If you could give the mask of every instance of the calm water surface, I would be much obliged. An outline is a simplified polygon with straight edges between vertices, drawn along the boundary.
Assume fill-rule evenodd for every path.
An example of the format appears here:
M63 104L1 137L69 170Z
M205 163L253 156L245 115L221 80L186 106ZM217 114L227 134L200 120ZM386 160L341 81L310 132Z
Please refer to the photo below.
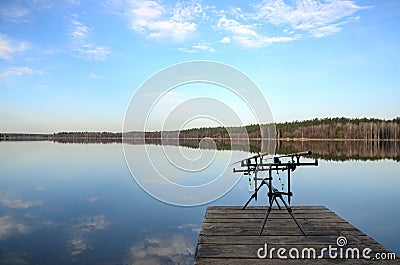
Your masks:
M121 144L66 144L47 142L0 142L0 264L178 264L192 264L198 235L207 205L195 207L177 207L160 202L143 191L132 178L125 163ZM321 160L318 167L301 168L295 171L292 178L294 197L291 205L324 205L400 256L400 191L400 163L389 159L382 159L377 161L350 161L338 162ZM249 196L246 177L242 179L228 194L208 205L243 205ZM261 205L267 202L263 194L255 205ZM151 146L155 149L162 151L162 146ZM249 155L243 151L243 157Z

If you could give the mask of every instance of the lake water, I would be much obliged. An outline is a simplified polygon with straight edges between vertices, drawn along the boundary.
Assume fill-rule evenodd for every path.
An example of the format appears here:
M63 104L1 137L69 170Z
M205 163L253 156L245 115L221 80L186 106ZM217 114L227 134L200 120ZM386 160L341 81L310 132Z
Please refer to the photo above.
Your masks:
M142 190L132 177L125 162L122 145L118 143L102 144L82 144L39 142L0 142L0 264L96 264L192 264L199 232L207 205L243 205L250 196L246 176L229 192L219 199L209 204L195 207L172 206L155 199ZM292 175L293 196L291 205L324 205L375 239L391 251L400 256L400 191L400 163L393 159L393 152L390 159L381 158L376 160L354 160L335 161L320 159L319 167L306 167L298 169ZM264 192L253 205L265 205L267 200ZM150 145L154 152L162 152L162 145ZM242 151L236 151L246 158L249 154ZM395 158L400 155L395 147ZM220 153L231 151L216 151Z

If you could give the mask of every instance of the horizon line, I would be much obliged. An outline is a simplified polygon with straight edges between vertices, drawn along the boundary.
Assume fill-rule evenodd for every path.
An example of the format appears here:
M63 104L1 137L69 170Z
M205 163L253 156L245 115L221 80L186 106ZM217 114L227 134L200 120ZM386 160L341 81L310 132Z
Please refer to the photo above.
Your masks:
M370 117L371 118L363 117L352 118L341 116L343 117L335 117L313 118L301 120L295 120L280 122L275 122L272 124L280 124L291 123L311 121L318 120L337 119L360 120L366 119L372 121L383 121L388 122L393 121L400 118L400 116L395 117L390 119ZM0 134L20 134L41 135L48 135L60 133L113 133L115 134L124 132L120 131L98 131L92 130L80 131L77 130L73 131L60 131L56 132L54 131L49 133L41 132L40 133L34 132L0 132ZM222 127L227 128L244 127L258 125L268 125L268 122L263 124L252 124L232 126L223 126L209 127L203 126L205 127L199 127L187 128L183 130L176 129L174 130L166 130L162 132L166 132L182 131L194 129L216 128L220 128ZM161 132L160 130L153 130L149 131L128 131L131 132L136 132L140 133L151 132Z

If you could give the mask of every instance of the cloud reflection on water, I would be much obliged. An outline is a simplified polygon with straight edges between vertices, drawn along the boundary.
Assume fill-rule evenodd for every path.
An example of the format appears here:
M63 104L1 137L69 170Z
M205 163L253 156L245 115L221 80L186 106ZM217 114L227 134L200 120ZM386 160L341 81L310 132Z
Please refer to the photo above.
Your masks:
M5 216L1 216L0 219L0 240L4 240L5 239L13 234L17 233L24 234L29 232L29 228L26 225L19 222L9 215Z
M10 208L19 209L25 209L29 208L33 206L40 206L44 203L40 200L32 201L24 201L20 199L11 199L7 197L9 196L3 196L1 197L0 198L0 203Z
M76 224L72 225L72 234L70 239L68 242L67 247L70 255L75 262L79 256L88 249L92 249L89 243L88 237L91 232L99 230L104 230L108 229L109 223L106 219L104 215L99 215L97 216L87 216L79 217L75 219Z
M179 262L183 264L192 264L201 223L203 219L206 206L187 208L174 207L160 203L144 193L132 180L121 155L121 145L103 145L61 144L30 142L22 143L3 143L0 146L1 165L0 191L0 264L50 264L71 264L75 258L77 264L175 264ZM399 163L390 158L377 161L354 161L336 162L321 160L318 169L296 170L292 185L296 189L293 204L298 205L326 205L392 251L399 253L399 215L392 209L398 209ZM243 178L239 184L228 194L215 203L218 205L243 205L249 196L247 185L247 179ZM17 163L15 157L25 157L25 161ZM258 205L264 204L266 200L265 193ZM371 194L376 194L381 198L378 202ZM295 150L283 145L289 153ZM383 200L388 207L380 207ZM38 161L38 149L42 153ZM371 206L376 214L370 214ZM344 196L338 199L338 192ZM153 146L160 151L162 147Z
M164 234L160 235L147 237L142 241L132 246L129 250L130 255L129 260L129 264L144 264L148 265L163 264L192 264L195 252L195 246L193 242L191 242L190 238L186 237L182 234Z
M176 228L184 230L190 230L195 233L199 233L201 229L201 228L198 224L188 223L186 224L184 224L176 226Z

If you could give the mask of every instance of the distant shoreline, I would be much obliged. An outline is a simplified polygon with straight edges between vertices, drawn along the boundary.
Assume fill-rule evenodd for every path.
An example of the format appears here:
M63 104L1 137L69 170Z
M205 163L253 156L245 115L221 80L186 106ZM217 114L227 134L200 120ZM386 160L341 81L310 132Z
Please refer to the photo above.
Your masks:
M241 151L253 153L262 152L264 146L276 146L275 154L289 154L312 149L313 157L328 160L343 161L351 159L356 160L368 160L391 159L398 162L400 161L400 152L399 154L400 139L382 139L378 140L372 139L314 139L302 138L282 139L272 138L268 139L254 138L247 139L237 138L232 141L228 138L217 138L212 141L205 138L164 138L166 139L146 137L122 139L122 137L107 137L101 138L79 137L62 137L52 138L40 136L41 137L32 137L24 133L24 137L1 140L0 141L5 149L8 141L10 147L14 143L33 143L54 144L58 145L71 144L90 145L95 144L134 145L179 146L190 148L211 149Z
M0 133L0 141L26 140L35 141L46 141L69 140L121 140L121 142L123 138L127 140L164 140L170 140L177 139L174 137L124 137L120 136L114 137L96 137L74 136L61 136L55 137L51 134L45 135L47 134L23 134L23 135L11 133ZM205 137L218 141L231 141L229 140L238 141L297 141L301 142L312 141L374 141L389 141L391 142L400 141L400 139L377 139L355 138L259 138L251 137L247 138L243 137L225 138L227 137L221 138ZM190 137L179 137L179 140L200 140L204 138Z
M331 118L317 119L270 124L253 124L245 126L229 127L205 127L171 131L147 131L143 132L137 131L123 132L61 132L48 134L42 133L0 133L0 140L48 140L52 141L57 140L72 140L77 139L82 140L110 140L133 139L178 139L196 140L206 138L210 138L221 141L247 139L261 141L267 140L290 141L400 141L400 116L391 120L386 120L371 118Z

